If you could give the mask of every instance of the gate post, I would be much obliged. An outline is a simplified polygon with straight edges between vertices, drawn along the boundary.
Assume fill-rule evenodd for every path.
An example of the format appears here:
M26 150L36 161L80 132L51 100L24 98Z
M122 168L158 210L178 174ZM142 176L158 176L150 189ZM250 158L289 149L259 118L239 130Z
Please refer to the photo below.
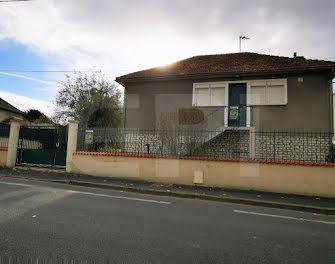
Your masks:
M73 153L76 151L77 143L78 126L78 122L74 121L70 121L68 125L68 136L67 149L66 168L66 172L71 172L72 160Z
M253 160L255 158L256 146L256 134L254 126L253 128L252 126L249 130L249 159Z
M18 120L12 119L10 122L10 133L8 143L8 148L7 157L6 166L11 168L14 167L15 167L17 155L17 151L19 138L20 122Z

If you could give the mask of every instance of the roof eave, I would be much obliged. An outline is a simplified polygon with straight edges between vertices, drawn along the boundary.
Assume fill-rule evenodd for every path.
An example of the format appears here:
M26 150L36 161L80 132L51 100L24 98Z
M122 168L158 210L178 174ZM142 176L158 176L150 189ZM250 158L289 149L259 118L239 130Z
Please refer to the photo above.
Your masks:
M125 78L119 77L114 80L124 87L127 82L146 81L169 80L172 79L193 79L198 78L223 77L227 77L239 75L239 76L252 75L269 74L288 73L297 72L316 71L335 70L335 65L334 67L330 67L319 67L297 68L290 69L274 70L251 71L245 72L239 72L205 73L194 74L182 75L173 75L159 76L143 77Z
M14 110L10 109L6 109L5 107L0 107L0 109L8 112L24 116L25 114L25 113L18 109L16 110L12 109Z

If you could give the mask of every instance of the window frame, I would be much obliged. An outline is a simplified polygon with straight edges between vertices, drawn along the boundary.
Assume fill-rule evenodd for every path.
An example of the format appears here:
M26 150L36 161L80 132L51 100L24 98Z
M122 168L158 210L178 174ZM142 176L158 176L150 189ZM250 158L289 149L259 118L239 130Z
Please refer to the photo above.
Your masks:
M286 105L288 104L287 83L287 78L275 78L273 79L262 79L244 80L228 81L206 82L201 82L193 83L192 106L197 107L216 107L223 106L227 107L229 103L229 84L234 83L246 83L247 87L247 106L275 106ZM251 97L250 99L251 91L251 84L254 83L265 83L265 91L267 88L267 82L274 82L283 83L284 85L284 102L275 104L266 102L257 104L251 102ZM197 85L203 86L198 88L205 88L204 86L208 85L209 90L210 94L210 103L212 99L211 90L210 84L211 85L216 85L221 84L219 83L224 84L225 90L225 103L221 105L195 105L195 90ZM266 91L265 94L265 101L267 97Z
M250 106L274 106L287 105L288 101L287 88L287 79L285 78L286 79L280 78L282 79L265 79L253 80L247 81L247 105ZM275 83L279 83L284 85L284 101L280 103L271 103L267 102L268 94L267 96L268 83L272 83L271 82ZM264 93L265 102L263 103L255 103L251 102L251 92L252 88L251 87L253 83L265 83L265 95Z
M197 107L213 107L228 106L228 82L220 81L218 82L205 82L193 83L192 103L192 106ZM201 105L195 104L195 90L198 89L205 89L208 88L209 92L209 98L210 104L208 105ZM212 89L217 89L219 88L223 88L224 90L224 103L222 104L213 104L212 101ZM222 85L222 87L219 86ZM201 87L196 87L199 86Z

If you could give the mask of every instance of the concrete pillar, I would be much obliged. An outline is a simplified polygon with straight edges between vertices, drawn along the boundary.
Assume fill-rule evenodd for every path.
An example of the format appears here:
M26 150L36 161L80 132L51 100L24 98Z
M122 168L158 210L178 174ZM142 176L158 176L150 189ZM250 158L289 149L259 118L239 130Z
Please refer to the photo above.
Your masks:
M17 151L19 138L20 122L17 120L13 119L10 123L10 132L8 144L8 148L7 157L6 166L11 168L14 167L15 167L17 155Z
M254 159L255 158L256 146L256 134L254 126L253 128L252 126L249 130L249 157L250 159Z
M72 160L73 153L76 151L77 145L78 124L78 122L74 121L70 121L68 125L68 134L67 151L66 170L67 172L71 172Z

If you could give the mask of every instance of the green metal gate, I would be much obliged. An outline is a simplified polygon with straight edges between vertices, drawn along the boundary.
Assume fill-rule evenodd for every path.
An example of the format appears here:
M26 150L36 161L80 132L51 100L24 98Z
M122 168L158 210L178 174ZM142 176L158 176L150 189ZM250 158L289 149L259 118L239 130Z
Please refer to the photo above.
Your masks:
M66 166L67 133L67 127L59 126L52 126L48 127L44 126L34 126L32 127L21 127L20 130L18 148L17 161L17 165L23 165L43 167L54 167L65 168Z

